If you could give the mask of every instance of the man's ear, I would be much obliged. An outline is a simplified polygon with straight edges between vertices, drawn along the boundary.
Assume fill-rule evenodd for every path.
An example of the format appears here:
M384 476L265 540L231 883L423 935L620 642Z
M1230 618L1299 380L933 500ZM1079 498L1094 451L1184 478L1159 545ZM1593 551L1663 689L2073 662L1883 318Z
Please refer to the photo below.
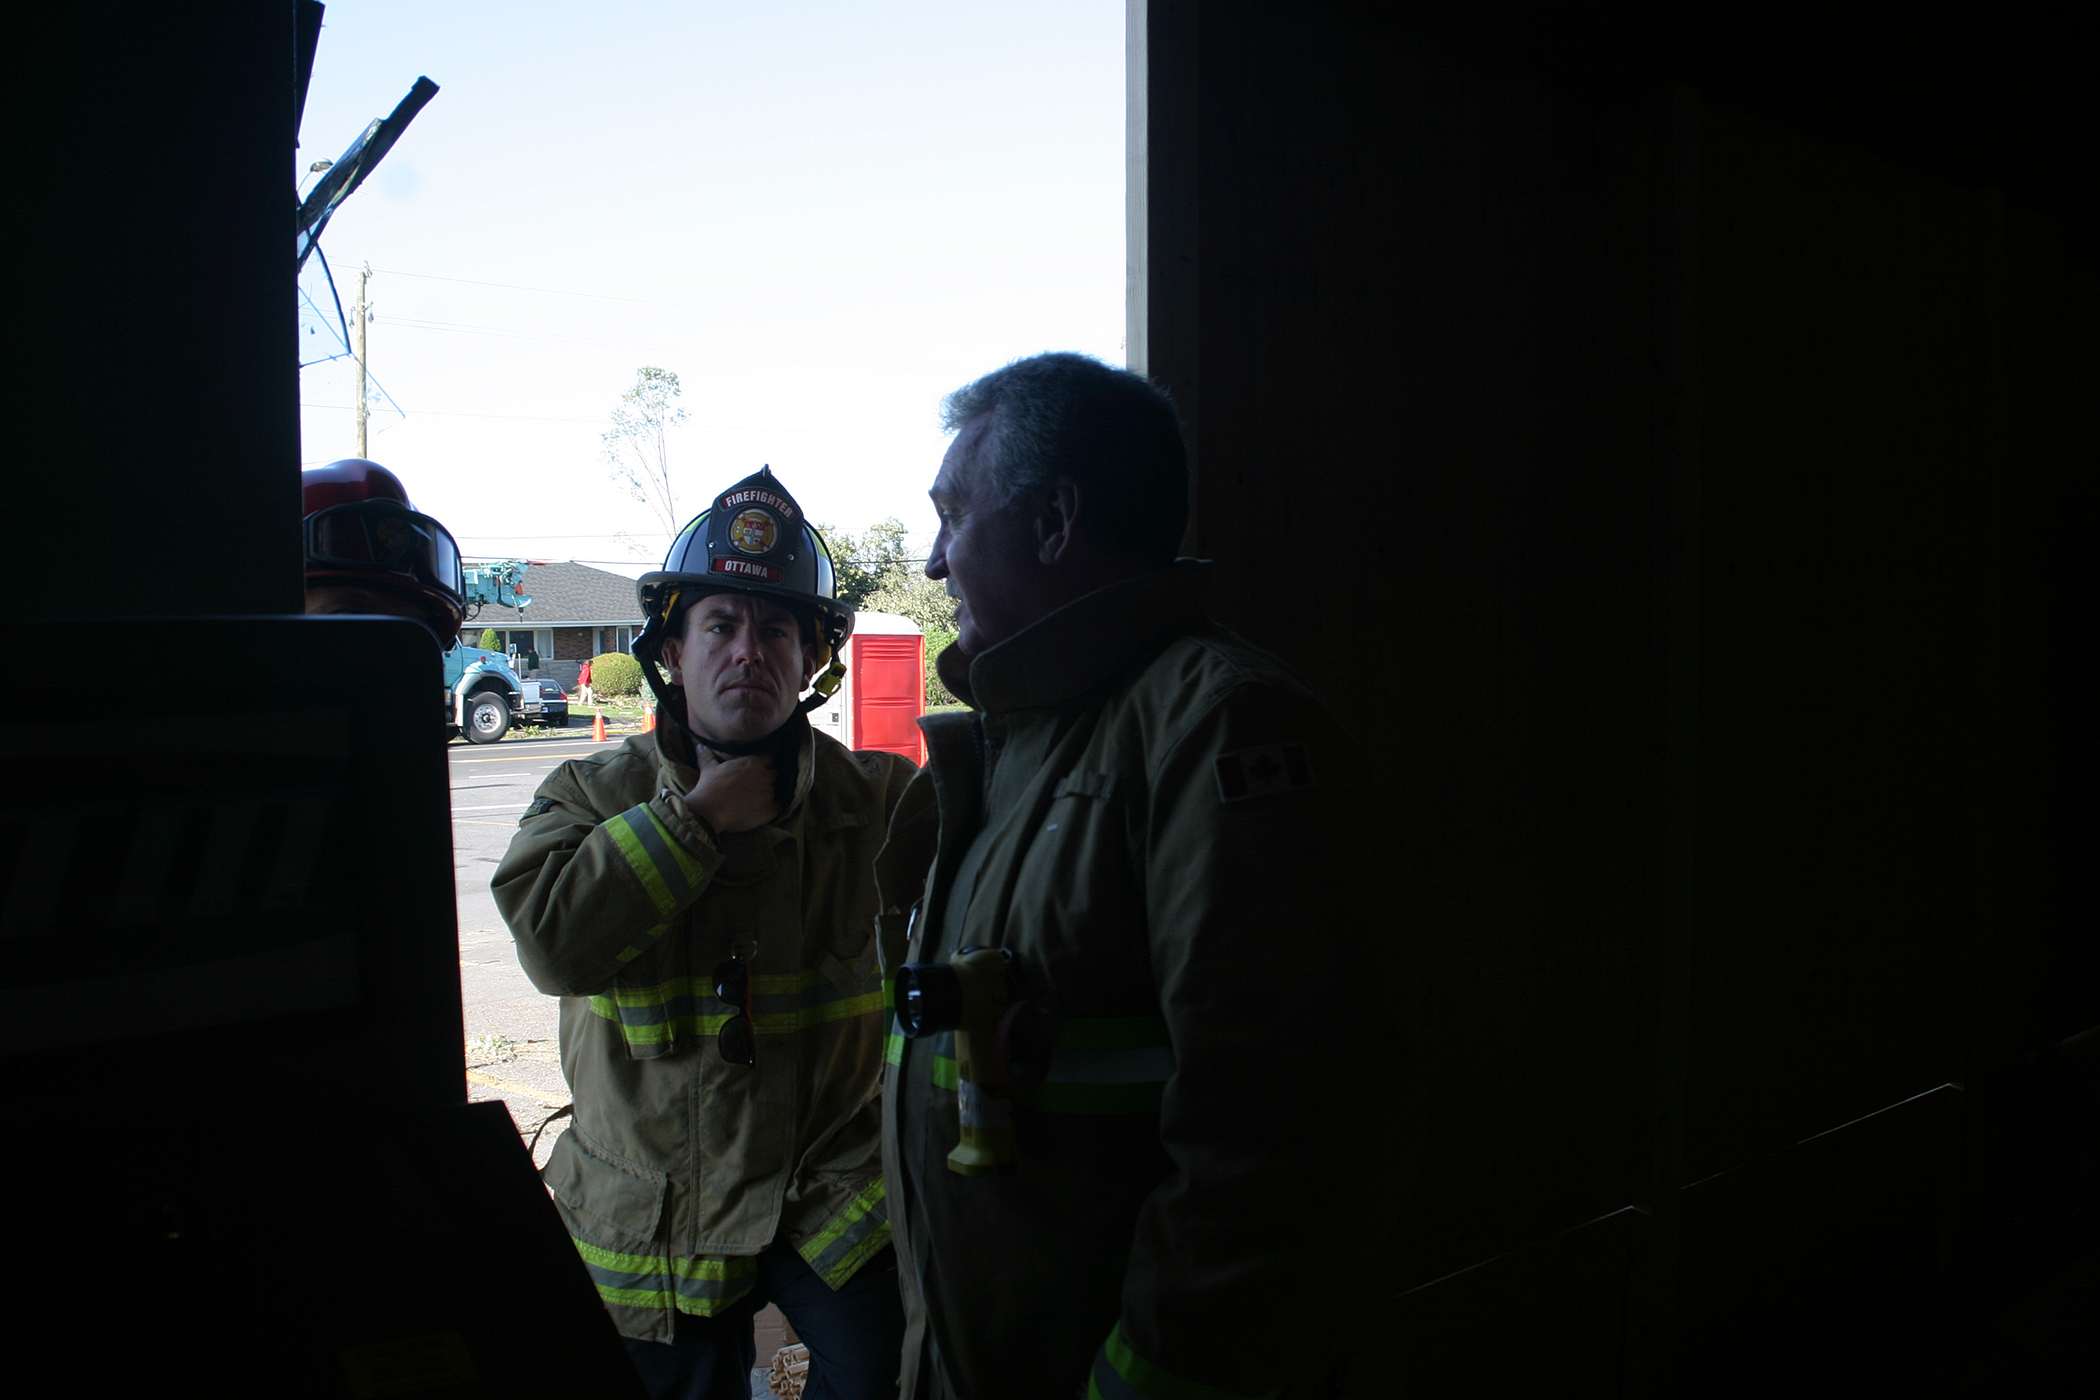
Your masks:
M1077 529L1084 503L1083 487L1070 476L1059 476L1047 487L1039 498L1040 504L1035 523L1039 562L1048 565L1056 564L1072 550L1077 540Z
M673 683L679 683L679 665L683 650L681 637L672 636L664 638L659 647L659 658L665 670L670 672Z

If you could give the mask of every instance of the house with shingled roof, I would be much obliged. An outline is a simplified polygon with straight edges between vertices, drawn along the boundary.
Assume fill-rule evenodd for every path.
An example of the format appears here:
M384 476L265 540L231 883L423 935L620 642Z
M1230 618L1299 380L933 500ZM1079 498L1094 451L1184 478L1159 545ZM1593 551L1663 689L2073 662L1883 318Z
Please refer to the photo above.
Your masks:
M462 639L475 646L483 629L497 630L506 650L522 657L536 652L541 664L529 673L573 688L582 661L607 652L625 653L645 622L637 597L634 578L572 562L532 563L521 586L532 602L522 610L486 607L462 629Z

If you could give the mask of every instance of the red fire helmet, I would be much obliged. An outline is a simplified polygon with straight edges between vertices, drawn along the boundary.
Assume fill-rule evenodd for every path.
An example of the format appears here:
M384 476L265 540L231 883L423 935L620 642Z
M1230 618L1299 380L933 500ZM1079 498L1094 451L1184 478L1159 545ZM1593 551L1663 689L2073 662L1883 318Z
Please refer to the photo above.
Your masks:
M305 578L309 587L322 583L371 588L401 595L416 602L442 643L451 643L465 619L464 580L457 543L441 523L415 511L400 480L382 465L363 459L345 459L303 472Z

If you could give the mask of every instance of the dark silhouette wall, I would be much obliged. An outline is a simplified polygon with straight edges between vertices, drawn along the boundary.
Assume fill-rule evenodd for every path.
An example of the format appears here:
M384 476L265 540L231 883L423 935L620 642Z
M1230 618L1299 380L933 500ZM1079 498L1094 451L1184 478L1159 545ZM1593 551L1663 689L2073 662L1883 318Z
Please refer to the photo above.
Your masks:
M1196 456L1192 550L1218 561L1221 615L1311 673L1362 734L1386 872L1366 928L1402 969L1370 995L1399 1006L1406 1039L1379 1085L1407 1146L1393 1168L1391 1286L1360 1327L1409 1394L1733 1393L1843 1366L1935 1387L1995 1369L2039 1383L2062 1358L2025 1316L2058 1307L2061 1270L2091 1267L2096 1124L2090 1042L2062 1044L2100 1022L2100 970L2075 864L2091 833L2073 801L2091 762L2067 681L2088 593L2074 567L2092 445L2088 204L2070 147L2075 87L2042 34L1860 31L1768 13L1739 31L1464 6L1417 14L1389 7L1136 0L1131 9L1131 351L1182 404Z
M18 262L10 290L11 372L6 376L12 460L7 492L16 603L29 620L298 612L301 605L296 322L291 174L295 154L294 5L283 3L41 8L15 27L7 96L13 132L5 157Z
M1852 1377L1859 1392L2044 1394L2067 1337L2089 1320L2096 1183L2094 918L2081 884L2092 745L2073 670L2089 631L2084 484L2093 456L2090 103L2072 36L2000 8L1948 29L1759 10L1737 29L1547 17L1520 7L1132 0L1132 358L1174 388L1196 447L1195 549L1219 561L1223 615L1306 670L1364 733L1384 894L1363 925L1400 968L1364 990L1405 1027L1365 1094L1401 1131L1386 1196L1334 1204L1337 1230L1392 1230L1387 1273L1359 1319L1360 1394L1759 1394ZM291 202L295 36L291 3L41 10L17 26L8 179L18 209L8 514L29 619L295 612L299 595ZM107 1150L45 1232L93 1218L98 1257L164 1248L167 1181ZM44 1056L24 1122L63 1141L68 1103L120 1137L124 1101ZM272 1189L324 1214L373 1185L316 1132L333 1187ZM437 1200L466 1167L399 1193L454 1221L476 1208ZM139 673L102 687L87 629L80 664L115 708ZM25 1200L55 1189L23 1155ZM460 1259L496 1257L463 1225Z
M296 616L302 605L292 178L298 45L294 0L42 7L10 22L7 167L13 268L6 521L27 662L0 728L18 771L0 804L0 1062L20 1131L0 1167L21 1258L118 1260L116 1320L72 1283L30 1285L12 1301L6 1378L26 1394L638 1396L641 1386L501 1104L466 1105L436 643L405 619Z

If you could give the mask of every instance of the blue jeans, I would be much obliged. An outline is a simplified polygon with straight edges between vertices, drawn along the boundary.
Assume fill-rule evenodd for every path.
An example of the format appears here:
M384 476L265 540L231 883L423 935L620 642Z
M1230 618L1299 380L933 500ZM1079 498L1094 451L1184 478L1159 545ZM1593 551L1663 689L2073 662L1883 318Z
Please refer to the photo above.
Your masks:
M832 1290L793 1249L776 1243L758 1256L757 1281L749 1294L711 1318L679 1313L672 1343L625 1339L631 1357L653 1400L750 1400L750 1373L756 1364L753 1318L768 1302L778 1305L811 1355L804 1400L892 1400L896 1396L903 1322L895 1252L887 1248L863 1265L839 1290Z

